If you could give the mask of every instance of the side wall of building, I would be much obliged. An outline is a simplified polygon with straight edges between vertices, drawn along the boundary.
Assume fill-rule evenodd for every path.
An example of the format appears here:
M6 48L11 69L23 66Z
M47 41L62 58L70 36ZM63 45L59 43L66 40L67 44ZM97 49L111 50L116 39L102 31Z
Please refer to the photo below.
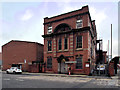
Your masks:
M15 42L13 41L3 46L2 49L3 55L2 53L3 65L3 70L5 70L11 67L11 64L17 64L22 63L22 69L24 70L28 70L28 63L34 61L35 61L37 56L35 55L37 55L36 52L36 44L32 43L20 42ZM24 64L24 60L26 60L26 64Z

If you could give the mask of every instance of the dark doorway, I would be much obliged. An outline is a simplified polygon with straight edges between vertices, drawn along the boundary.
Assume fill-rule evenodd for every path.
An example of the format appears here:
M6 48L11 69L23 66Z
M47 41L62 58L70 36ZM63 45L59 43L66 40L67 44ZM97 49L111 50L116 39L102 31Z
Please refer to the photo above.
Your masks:
M69 61L69 59L63 55L62 55L57 58L58 64L58 73L68 73L68 68L67 70L68 65L64 62L67 61Z

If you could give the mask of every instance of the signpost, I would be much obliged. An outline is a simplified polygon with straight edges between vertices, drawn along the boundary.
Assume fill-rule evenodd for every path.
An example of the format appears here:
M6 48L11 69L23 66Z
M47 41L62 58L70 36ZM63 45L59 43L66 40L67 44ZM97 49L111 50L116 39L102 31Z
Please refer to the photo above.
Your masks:
M26 68L25 63L26 65L26 59L24 59L24 72Z
M72 63L77 63L77 61L66 61L65 63L69 64Z

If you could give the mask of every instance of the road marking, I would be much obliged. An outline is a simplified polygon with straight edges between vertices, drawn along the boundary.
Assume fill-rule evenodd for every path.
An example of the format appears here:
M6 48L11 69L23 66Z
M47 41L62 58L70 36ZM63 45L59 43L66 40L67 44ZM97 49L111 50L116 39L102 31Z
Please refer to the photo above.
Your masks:
M20 79L19 79L15 79L19 81L25 81Z
M77 78L65 77L54 77L46 76L48 77L44 76L29 76L25 77L19 77L19 80L22 79L21 81L23 81L23 79L24 79L37 80L35 79L40 80L54 81L57 81L64 82L62 81L71 83L78 82L87 82L93 79L91 78L83 78L79 79L81 78Z
M23 80L18 80L21 81L25 81Z
M11 80L9 78L7 79L7 78L3 80Z

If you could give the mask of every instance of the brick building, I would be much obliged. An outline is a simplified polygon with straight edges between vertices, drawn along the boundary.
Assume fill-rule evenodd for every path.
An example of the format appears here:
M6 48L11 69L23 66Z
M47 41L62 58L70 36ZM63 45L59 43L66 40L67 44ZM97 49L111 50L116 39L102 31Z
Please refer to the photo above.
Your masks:
M106 64L108 62L107 59L107 54L106 56L107 52L108 51L104 51L100 50L101 51L97 50L96 53L96 64ZM101 54L101 55L100 56L100 54Z
M56 16L48 18L49 17L44 18L44 36L43 34L44 40L44 62L46 63L45 72L58 73L68 73L69 69L71 72L71 73L78 74L89 74L90 72L94 67L96 59L96 53L97 43L96 45L97 34L96 29L95 20L91 20L91 16L90 15L88 6L85 6L78 10L66 13ZM89 69L86 69L87 68Z
M39 62L43 61L43 49L44 45L41 44L36 42L31 42L23 41L13 40L9 42L2 46L2 54L3 66L3 70L5 70L11 67L11 65L13 66L17 65L21 65L22 66L22 70L27 71L29 71L29 64L30 66L33 62L37 61L35 62Z
M2 62L2 53L0 51L0 68L1 70Z

